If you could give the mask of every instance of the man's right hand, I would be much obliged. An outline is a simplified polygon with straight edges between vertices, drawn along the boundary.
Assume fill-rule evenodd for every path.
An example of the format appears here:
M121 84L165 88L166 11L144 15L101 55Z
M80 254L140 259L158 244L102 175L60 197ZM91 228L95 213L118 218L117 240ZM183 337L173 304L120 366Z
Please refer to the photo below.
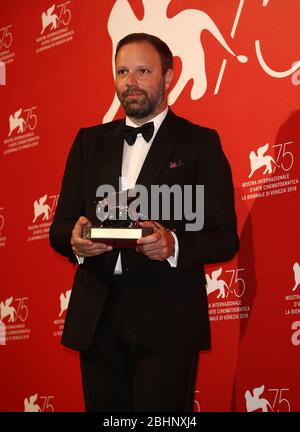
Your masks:
M113 249L112 246L109 246L103 243L95 242L82 238L82 230L84 226L92 226L91 222L85 217L81 216L78 220L74 226L72 233L71 242L73 253L79 257L90 257L102 254L102 253L110 251Z

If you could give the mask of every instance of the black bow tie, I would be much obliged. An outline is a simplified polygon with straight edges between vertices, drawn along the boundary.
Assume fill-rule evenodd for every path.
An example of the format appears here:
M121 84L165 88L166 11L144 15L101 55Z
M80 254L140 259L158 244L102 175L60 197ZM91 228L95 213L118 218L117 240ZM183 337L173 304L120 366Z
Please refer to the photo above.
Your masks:
M128 145L132 145L135 143L136 139L138 133L141 133L144 139L148 142L150 141L153 135L154 131L154 124L153 122L149 122L147 123L146 123L140 127L133 127L125 125L124 128L124 139L127 141Z

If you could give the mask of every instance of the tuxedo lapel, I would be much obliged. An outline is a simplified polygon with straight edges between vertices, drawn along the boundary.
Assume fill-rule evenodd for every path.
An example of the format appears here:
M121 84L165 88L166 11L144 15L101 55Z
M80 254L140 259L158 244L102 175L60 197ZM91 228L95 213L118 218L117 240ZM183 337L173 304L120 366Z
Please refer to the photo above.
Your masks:
M123 134L124 121L120 121L117 125L115 129L105 138L103 147L103 151L101 163L101 170L102 174L101 177L105 179L106 184L112 185L116 191L119 191L119 177L121 177L122 168L123 146L124 139Z
M156 182L163 171L169 164L175 151L176 151L178 145L183 139L182 135L176 126L177 126L176 117L169 108L169 112L161 125L154 139L139 175L135 184L141 184L147 187Z

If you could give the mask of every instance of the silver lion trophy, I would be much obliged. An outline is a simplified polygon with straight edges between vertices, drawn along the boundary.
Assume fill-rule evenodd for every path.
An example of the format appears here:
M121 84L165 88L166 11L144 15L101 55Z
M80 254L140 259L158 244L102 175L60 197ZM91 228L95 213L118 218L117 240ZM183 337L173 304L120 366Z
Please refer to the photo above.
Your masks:
M119 248L129 248L136 247L136 242L139 238L153 234L153 228L143 228L139 226L139 222L141 219L141 214L137 212L134 205L132 205L136 198L135 196L128 197L128 191L122 191L113 193L105 197L101 200L97 202L96 209L96 215L99 221L99 225L88 227L90 226L83 226L83 238L104 243Z

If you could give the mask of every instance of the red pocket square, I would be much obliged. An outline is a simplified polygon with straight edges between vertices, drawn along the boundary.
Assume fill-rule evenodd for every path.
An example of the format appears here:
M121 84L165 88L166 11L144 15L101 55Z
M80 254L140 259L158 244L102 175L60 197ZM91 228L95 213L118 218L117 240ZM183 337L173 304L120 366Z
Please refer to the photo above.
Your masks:
M176 161L173 161L169 163L169 168L173 169L176 168L183 166L185 164L180 160Z

